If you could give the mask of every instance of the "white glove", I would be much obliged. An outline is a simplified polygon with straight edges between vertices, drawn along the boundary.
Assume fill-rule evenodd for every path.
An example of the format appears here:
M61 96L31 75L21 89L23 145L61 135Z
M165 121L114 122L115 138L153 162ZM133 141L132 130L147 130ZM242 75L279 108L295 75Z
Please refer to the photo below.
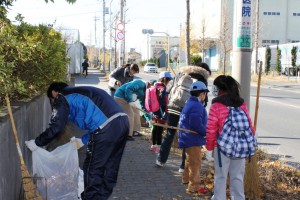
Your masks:
M134 108L137 108L137 104L134 102L129 102L129 105Z
M209 161L214 161L213 155L213 151L208 151L207 149L206 154L206 159Z
M76 142L77 149L79 149L84 146L84 144L81 139L82 138L75 138L75 142Z
M38 149L38 147L35 142L35 140L28 140L30 141L25 141L26 146L33 152L34 151Z
M147 124L150 128L153 124L153 121L152 120L148 120L149 121L146 121Z

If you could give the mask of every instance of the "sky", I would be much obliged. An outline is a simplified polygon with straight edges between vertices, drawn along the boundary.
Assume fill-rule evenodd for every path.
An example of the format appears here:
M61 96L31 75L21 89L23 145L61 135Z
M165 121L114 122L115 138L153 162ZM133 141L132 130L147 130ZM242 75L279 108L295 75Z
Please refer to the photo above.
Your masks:
M80 41L87 45L95 45L95 16L96 18L96 45L102 47L103 45L103 19L102 14L103 4L103 0L78 0L73 4L69 4L63 0L55 0L55 3L50 2L46 4L44 0L17 0L9 10L8 16L12 21L19 12L24 17L24 21L34 25L43 24L54 24L54 28L78 30L80 33ZM126 29L126 36L125 40L126 50L130 48L135 48L137 52L141 52L146 44L146 35L142 34L142 29L152 29L156 32L165 32L172 36L180 36L180 26L181 24L184 28L186 16L186 0L126 0L125 31ZM106 0L106 7L111 7L112 20L120 9L120 0ZM191 10L192 13L202 0L191 0ZM109 29L106 33L106 47L110 49L110 42L109 33ZM110 15L106 14L107 29L109 27L109 21Z

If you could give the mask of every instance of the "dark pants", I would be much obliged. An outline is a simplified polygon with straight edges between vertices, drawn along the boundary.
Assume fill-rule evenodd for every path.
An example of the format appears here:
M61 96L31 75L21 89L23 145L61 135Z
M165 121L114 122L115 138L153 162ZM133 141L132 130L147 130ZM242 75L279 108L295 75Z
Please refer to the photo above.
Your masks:
M167 129L167 132L163 139L157 159L159 161L162 163L166 163L167 160L169 155L173 140L176 133L176 130L172 129ZM172 126L177 127L177 126L179 122L180 116L178 115L173 114L169 113L168 116L168 126Z
M154 125L152 131L152 144L155 145L155 144L157 145L161 145L162 141L162 139L163 127L157 126Z
M112 121L101 130L93 134L90 134L90 139L88 143L87 150L86 158L84 162L83 168L84 174L84 191L81 195L82 200L104 200L108 199L112 192L116 184L120 164L123 152L126 142L129 131L129 124L127 116L122 116L117 118Z
M110 95L113 97L114 97L115 91L117 90L109 88Z
M88 73L88 68L87 67L83 67L83 75L84 73L87 77Z
M185 169L185 163L186 157L185 148L183 148L182 151L182 161L180 167L181 169Z

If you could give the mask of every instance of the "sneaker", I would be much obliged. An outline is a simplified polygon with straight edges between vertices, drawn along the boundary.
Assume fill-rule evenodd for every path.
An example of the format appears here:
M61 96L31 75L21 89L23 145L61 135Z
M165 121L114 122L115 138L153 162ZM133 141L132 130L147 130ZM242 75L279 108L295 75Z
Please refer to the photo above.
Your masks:
M127 141L135 141L135 140L132 136L128 136L127 139Z
M157 160L156 161L156 165L160 167L163 167L163 163Z
M184 169L180 168L179 168L178 172L181 173L185 172L184 171Z
M157 146L155 145L151 145L150 150L151 151L156 152L157 150Z
M205 194L209 191L204 187L200 188L198 190L199 195L200 194Z
M138 137L143 135L137 131L133 131L133 137Z

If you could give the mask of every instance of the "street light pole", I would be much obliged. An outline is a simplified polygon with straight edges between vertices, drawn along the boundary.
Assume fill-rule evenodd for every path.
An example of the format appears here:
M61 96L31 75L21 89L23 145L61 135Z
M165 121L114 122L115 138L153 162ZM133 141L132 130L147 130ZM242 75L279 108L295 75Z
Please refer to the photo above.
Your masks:
M149 33L147 33L147 63L149 59Z
M166 35L167 37L168 43L167 52L168 50L167 58L166 69L167 71L169 67L170 53L170 35L168 33L164 32L153 32L156 33L161 33Z
M110 57L109 64L109 71L111 71L112 65L112 51L113 53L112 48L112 25L111 16L112 14L111 9L111 5L113 1L114 0L111 0L110 3L110 14L109 12L110 16L109 22L110 30L110 55L109 59Z

